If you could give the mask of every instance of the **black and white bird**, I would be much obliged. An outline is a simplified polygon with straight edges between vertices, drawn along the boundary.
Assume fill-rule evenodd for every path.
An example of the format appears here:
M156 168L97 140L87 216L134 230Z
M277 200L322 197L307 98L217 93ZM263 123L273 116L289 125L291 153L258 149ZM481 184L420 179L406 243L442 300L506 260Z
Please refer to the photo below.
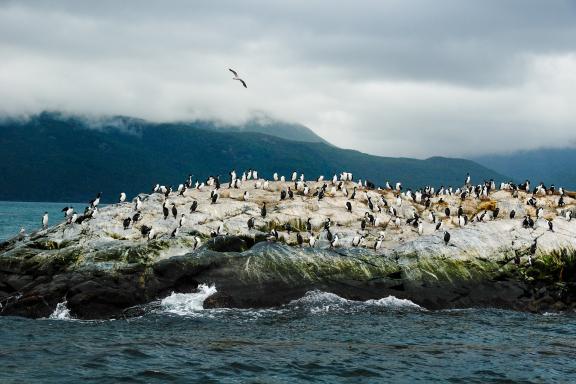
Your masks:
M126 193L122 192L121 191L119 198L119 202L122 203L126 200Z
M511 210L509 216L510 219L514 219L516 213L515 210Z
M277 240L279 239L279 235L278 231L274 228L270 231L270 234L268 238L270 240Z
M190 209L190 213L191 213L195 212L198 206L198 203L195 199L191 205Z
M255 228L255 219L254 217L250 217L248 221L247 222L248 230L250 230Z
M339 243L339 238L337 234L335 234L330 242L330 247L333 248L337 247Z
M163 212L163 217L165 221L169 215L169 208L167 207L167 203L166 200L163 204L162 208Z
M499 213L500 210L497 206L492 212L492 220L495 220L497 217Z
M311 247L313 248L315 244L316 240L316 239L315 235L311 234L308 241L310 246Z
M178 236L180 227L176 227L172 232L171 234L171 238L174 238Z
M229 71L234 74L233 80L237 80L241 82L244 87L247 88L247 86L244 80L239 77L237 72L235 70L228 68Z
M68 217L71 216L74 211L73 207L65 207L60 211L64 212L64 217Z
M134 214L132 218L132 222L135 223L141 220L142 219L142 215L141 212L138 212Z
M174 218L175 219L177 218L177 214L178 212L176 206L175 202L174 204L173 202L172 205L171 211Z
M384 235L380 235L374 245L374 249L376 250L380 248L384 240Z
M65 224L69 225L75 223L78 218L78 217L77 213L74 212L69 218L68 216L67 223Z
M219 194L217 193L213 193L211 197L211 204L216 204L219 198Z
M186 221L186 218L184 213L182 213L181 216L179 223L179 227L183 227Z
M194 239L194 248L192 249L196 249L201 245L201 241L199 237L195 236Z
M93 208L97 207L99 205L102 193L103 192L99 192L96 197L95 199L90 201L90 206Z
M129 228L132 220L130 217L123 219L123 229L126 230Z
M43 229L46 229L48 226L49 217L48 212L45 212L42 218L42 225Z
M346 204L346 208L348 212L352 212L352 205L349 200L348 202L347 200Z
M353 247L357 247L361 245L362 244L365 237L365 235L356 235L352 240L352 245Z
M244 201L248 201L249 199L249 192L247 191L245 191L243 195L243 199Z
M444 232L444 236L443 238L446 246L447 244L448 246L449 240L450 242L450 237L451 237L449 232L447 231Z
M143 237L149 236L148 235L152 229L152 227L151 226L143 225L140 230L141 233Z
M266 204L264 201L262 208L261 209L261 217L265 218L267 213Z
M555 231L553 229L553 224L552 220L548 220L547 223L548 221L548 225L549 231L553 231L551 232Z
M306 228L307 232L312 233L312 229L311 218L308 218L306 224Z
M301 236L300 232L297 232L296 236L297 240L297 244L300 246L302 246L304 240L303 239L302 234Z
M135 202L134 210L139 212L142 207L142 202L139 196L137 196Z

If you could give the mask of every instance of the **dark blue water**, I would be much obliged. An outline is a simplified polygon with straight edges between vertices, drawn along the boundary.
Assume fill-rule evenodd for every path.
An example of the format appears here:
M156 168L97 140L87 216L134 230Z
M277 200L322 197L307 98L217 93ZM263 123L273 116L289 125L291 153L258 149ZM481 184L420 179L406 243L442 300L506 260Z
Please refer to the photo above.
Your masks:
M138 318L107 321L82 321L70 319L63 304L53 316L61 318L36 320L0 317L0 383L114 383L118 382L141 383L170 382L281 383L304 382L335 383L425 382L478 383L561 383L576 382L576 316L572 314L533 314L496 310L428 311L409 302L391 298L366 302L347 301L331 294L316 292L281 308L266 310L203 310L201 302L218 288L204 287L199 293L174 295L146 306L146 315Z
M0 201L0 241L8 239L17 235L23 226L27 234L29 234L41 228L42 219L44 212L48 212L49 216L49 225L51 226L64 221L64 213L60 211L65 207L72 206L81 214L84 210L86 204L78 203L70 203L30 202L10 202Z

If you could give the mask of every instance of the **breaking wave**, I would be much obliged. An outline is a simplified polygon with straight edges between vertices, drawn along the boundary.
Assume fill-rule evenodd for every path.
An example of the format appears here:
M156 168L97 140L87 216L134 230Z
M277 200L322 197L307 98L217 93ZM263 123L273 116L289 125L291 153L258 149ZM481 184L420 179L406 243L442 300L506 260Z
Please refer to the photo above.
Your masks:
M215 285L210 286L203 284L198 286L197 292L191 293L173 293L161 301L161 309L165 312L181 315L190 315L203 310L203 303L207 298L217 292Z
M358 301L346 299L332 293L315 290L306 293L304 297L290 302L287 307L306 310L313 314L333 312L358 312L366 310L383 308L401 310L426 310L408 299L400 299L393 296L390 296L376 300Z
M49 317L49 319L66 320L71 320L73 319L70 313L70 311L67 307L67 301L63 301L63 302L58 303L55 309Z

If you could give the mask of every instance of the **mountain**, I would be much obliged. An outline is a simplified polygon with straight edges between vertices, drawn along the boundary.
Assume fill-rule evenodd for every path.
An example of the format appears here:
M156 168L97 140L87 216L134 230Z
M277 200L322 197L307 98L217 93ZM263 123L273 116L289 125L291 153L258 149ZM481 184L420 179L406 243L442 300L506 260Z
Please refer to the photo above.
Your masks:
M208 122L156 124L132 118L93 119L65 116L55 113L43 113L21 121L4 119L0 124L0 200L49 201L88 201L98 192L103 191L103 201L115 201L119 192L124 190L129 196L149 191L154 183L177 185L190 173L199 179L218 174L227 181L229 171L234 167L239 171L250 168L258 169L262 177L271 178L273 172L289 175L294 169L314 178L323 173L327 177L342 171L353 172L355 177L366 178L381 186L387 180L401 180L405 186L440 185L461 185L466 173L470 172L476 182L491 178L502 181L505 177L470 160L435 157L424 160L372 156L357 151L341 149L322 142L299 142L254 132L205 128Z
M510 154L488 155L478 157L471 159L489 168L510 176L516 181L522 181L528 178L534 183L542 181L547 184L553 184L564 187L571 190L576 190L576 148L568 148L556 149L545 148L533 150L515 152Z
M319 142L329 144L324 139L316 134L310 129L304 125L275 120L265 115L261 114L252 118L242 125L234 125L218 124L214 122L207 121L203 122L203 128L207 129L227 132L231 131L242 132L250 132L261 133L289 140L305 142Z

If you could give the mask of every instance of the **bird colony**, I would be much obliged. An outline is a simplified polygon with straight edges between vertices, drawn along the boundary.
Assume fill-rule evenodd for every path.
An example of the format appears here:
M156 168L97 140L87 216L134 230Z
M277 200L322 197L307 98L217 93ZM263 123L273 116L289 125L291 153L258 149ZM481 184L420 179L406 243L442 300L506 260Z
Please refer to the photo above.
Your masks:
M99 208L101 193L96 196L82 214L77 214L71 206L63 209L64 221L52 229L48 228L47 214L42 218L43 232L50 232L51 236L63 240L82 234L86 241L105 240L109 241L148 242L161 239L171 241L186 240L183 252L196 248L211 238L226 235L248 237L260 241L281 242L292 246L325 248L358 247L373 249L393 249L418 238L429 237L431 241L449 247L454 245L455 239L465 239L466 231L483 226L492 230L495 234L504 231L520 231L535 252L540 236L553 235L576 239L575 198L561 188L539 184L533 189L528 180L522 184L502 183L497 186L493 180L472 184L470 175L466 175L460 188L427 186L418 190L404 189L401 182L377 187L368 180L355 180L350 172L344 172L326 179L322 176L311 180L295 171L287 176L273 174L270 180L261 178L257 171L251 170L238 174L233 169L224 182L218 176L195 182L190 174L177 188L156 184L150 194L141 194L127 202L125 193L120 193L118 203Z

